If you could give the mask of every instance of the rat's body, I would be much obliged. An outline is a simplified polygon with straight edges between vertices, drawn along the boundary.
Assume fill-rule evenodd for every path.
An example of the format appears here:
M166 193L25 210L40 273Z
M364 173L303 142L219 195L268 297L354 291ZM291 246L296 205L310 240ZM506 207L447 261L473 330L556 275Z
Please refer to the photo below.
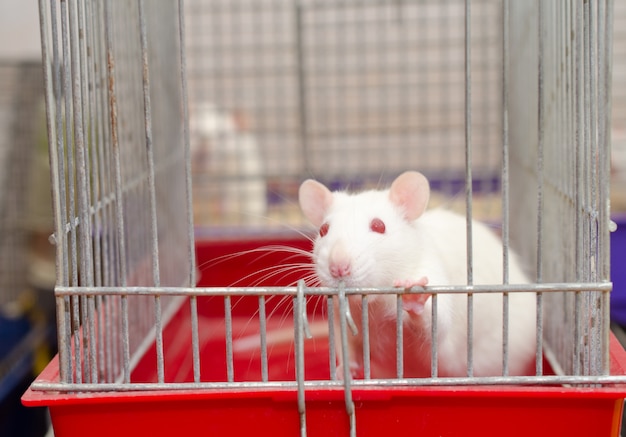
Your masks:
M217 213L228 220L250 224L261 223L267 213L267 186L264 178L265 168L260 147L254 135L248 131L242 117L220 110L212 103L202 103L194 110L190 119L192 166L192 172L196 175L207 179L200 179L201 183L193 185L203 189L196 195L217 203Z
M315 181L305 181L300 190L300 202L303 212L322 231L314 243L313 257L319 282L325 286L337 286L342 280L347 287L379 287L425 285L462 285L467 283L466 260L466 221L464 217L442 209L425 211L429 195L428 181L419 173L407 172L396 179L390 190L365 192L358 194L339 192L332 193ZM467 374L467 294L439 294L437 300L437 343L439 376L463 376ZM502 375L502 295L475 293L474 298L473 374L478 375ZM431 343L432 299L429 294L413 294L403 296L404 377L423 377L431 375ZM396 377L396 295L375 295L369 297L369 316L370 354L372 378ZM532 374L535 348L536 298L532 293L511 293L509 303L509 375ZM484 224L473 222L473 284L502 284L502 243ZM358 329L358 336L348 333L352 376L361 376L363 362L360 296L349 298L351 312ZM517 260L511 253L509 269L509 283L529 283Z

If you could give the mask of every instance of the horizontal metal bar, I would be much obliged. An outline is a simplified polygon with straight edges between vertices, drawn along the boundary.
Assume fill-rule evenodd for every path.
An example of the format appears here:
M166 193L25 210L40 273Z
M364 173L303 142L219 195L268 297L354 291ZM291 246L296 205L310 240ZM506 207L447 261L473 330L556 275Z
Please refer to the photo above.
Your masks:
M78 287L62 286L56 286L55 291L56 296L73 295L83 296L104 295L111 295L188 296L257 296L268 295L297 296L297 287L96 287L82 286ZM363 287L359 288L345 288L346 295L395 294L414 294L495 293L507 293L530 292L534 293L557 292L582 292L591 291L610 292L612 288L612 282L599 282L595 283L557 283L523 284L455 286L441 286L415 287L409 290L401 288L386 287L382 288ZM336 295L338 289L327 287L306 287L306 295Z
M368 388L417 386L424 387L465 386L488 385L486 386L503 385L605 385L626 384L626 375L588 376L551 376L507 376L485 377L455 377L351 380L352 388ZM297 383L292 381L248 382L150 383L128 383L70 384L34 381L31 387L34 391L79 392L101 392L175 390L203 389L266 390L297 389ZM308 389L344 388L344 381L329 381L305 381L304 386Z

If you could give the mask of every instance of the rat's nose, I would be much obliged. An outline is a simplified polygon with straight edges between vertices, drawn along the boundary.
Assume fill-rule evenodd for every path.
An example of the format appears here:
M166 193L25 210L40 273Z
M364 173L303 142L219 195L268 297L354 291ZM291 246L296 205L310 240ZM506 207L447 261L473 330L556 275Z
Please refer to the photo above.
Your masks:
M331 264L329 269L331 274L333 278L340 279L350 275L351 269L351 268L350 264L344 263L340 264Z
M332 277L336 279L340 279L351 275L351 264L350 259L342 243L336 243L330 253L329 262L329 270Z

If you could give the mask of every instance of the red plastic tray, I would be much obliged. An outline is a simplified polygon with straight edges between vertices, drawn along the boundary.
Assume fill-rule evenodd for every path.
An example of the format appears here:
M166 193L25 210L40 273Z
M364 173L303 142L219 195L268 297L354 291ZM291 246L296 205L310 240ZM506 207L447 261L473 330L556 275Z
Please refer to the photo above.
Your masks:
M404 435L435 436L615 436L619 434L625 387L586 388L531 386L476 387L354 388L352 393L356 409L356 428L359 436ZM291 389L237 390L199 390L78 393L74 394L27 391L22 400L26 406L49 406L56 437L83 436L257 435L264 436L298 436L300 427L296 391ZM202 381L225 381L223 307L222 300L199 299L199 313ZM348 435L349 427L342 388L306 390L307 436ZM260 380L260 356L251 339L258 330L257 321L249 315L256 310L256 298L233 302L235 381ZM183 305L164 331L166 381L186 382L192 379L188 305ZM267 324L273 347L269 351L270 380L294 380L293 342L285 340L293 331L286 318L279 315L286 310L279 305ZM253 254L205 268L200 285L231 285L250 271L259 269L258 263L247 263L259 255ZM199 266L205 260L267 244L284 244L308 249L311 243L302 239L274 241L203 242L198 245ZM328 378L328 342L322 337L305 341L305 373L308 380ZM156 381L155 353L151 348L134 370L131 378L134 383ZM611 342L611 374L622 375L626 373L626 353L613 336ZM56 357L36 381L58 382L58 363ZM285 254L273 253L259 260L267 265L280 265ZM272 312L272 303L268 301L268 313ZM259 278L249 278L245 286ZM315 310L320 305L308 305ZM281 278L288 282L294 278Z

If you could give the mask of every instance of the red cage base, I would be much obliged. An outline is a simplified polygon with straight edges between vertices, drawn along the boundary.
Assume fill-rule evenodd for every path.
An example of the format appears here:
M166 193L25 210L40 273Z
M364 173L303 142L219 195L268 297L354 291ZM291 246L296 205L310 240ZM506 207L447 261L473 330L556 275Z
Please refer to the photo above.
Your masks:
M626 386L588 388L529 386L354 388L352 392L356 410L356 428L359 436L403 435L436 436L619 436ZM224 435L299 436L300 426L296 391L292 389L147 391L78 393L41 392L29 389L22 399L26 406L49 406L56 436L118 436ZM342 388L305 390L307 436L349 435L349 424ZM198 303L199 313L202 381L224 381L226 376L224 361L224 330L220 320L224 307L207 300ZM189 345L189 305L183 305L164 331L166 381L187 382L192 380L191 351ZM198 259L213 259L228 252L237 252L266 244L283 244L307 249L307 240L259 242L202 243L198 245ZM307 380L328 378L328 343L323 339L306 341L305 360ZM269 355L270 380L294 380L293 342L278 342ZM242 346L234 351L235 381L260 380L260 360L258 352ZM257 300L241 302L233 307L233 339L244 341L258 329L248 312ZM222 263L217 274L204 274L201 285L229 285L245 275L246 261L238 257L231 263ZM156 381L155 353L151 348L132 372L132 382ZM612 335L610 345L612 375L626 375L626 353ZM38 378L37 382L58 382L58 362L56 357ZM285 318L277 317L278 323L268 322L268 333L290 331ZM266 265L279 265L285 254L274 253L263 260ZM260 270L256 263L250 268ZM259 254L250 254L251 260Z

